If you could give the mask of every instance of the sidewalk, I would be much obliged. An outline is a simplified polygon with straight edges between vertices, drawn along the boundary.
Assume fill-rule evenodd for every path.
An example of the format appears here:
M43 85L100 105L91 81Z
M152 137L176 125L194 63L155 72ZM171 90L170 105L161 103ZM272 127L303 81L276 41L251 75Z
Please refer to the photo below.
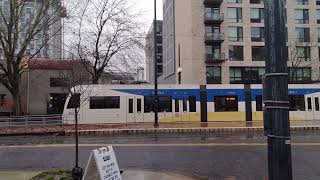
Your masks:
M125 171L123 175L122 174L123 180L197 180L194 178L183 175L178 174L169 172L159 172L143 170L144 171L131 170L127 170L129 171ZM14 171L0 171L0 180L28 180L33 177L40 173L41 172L34 172Z
M159 127L155 128L153 123L142 123L120 124L101 124L79 125L79 131L80 135L92 135L115 134L128 134L161 133L182 133L205 132L263 132L263 121L256 121L251 123L241 122L207 122L209 123L191 122L159 123ZM36 135L49 134L70 135L74 134L74 125L56 125L54 126L44 126L22 127L10 127L6 128L4 127L0 128L0 135ZM291 121L291 131L309 131L320 130L320 121Z

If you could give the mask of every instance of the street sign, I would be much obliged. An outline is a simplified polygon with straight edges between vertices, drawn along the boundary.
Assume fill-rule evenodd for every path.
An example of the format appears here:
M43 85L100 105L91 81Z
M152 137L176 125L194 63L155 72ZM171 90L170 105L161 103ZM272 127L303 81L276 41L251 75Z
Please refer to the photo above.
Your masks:
M93 150L90 155L85 171L83 178L83 180L122 180L122 179L118 165L114 151L112 146L107 146L109 147L104 147L99 149Z

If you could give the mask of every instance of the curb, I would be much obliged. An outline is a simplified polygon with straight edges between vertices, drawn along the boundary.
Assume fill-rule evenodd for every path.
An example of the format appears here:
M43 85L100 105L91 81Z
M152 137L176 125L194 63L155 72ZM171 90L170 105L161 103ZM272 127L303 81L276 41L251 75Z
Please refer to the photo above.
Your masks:
M225 128L161 128L139 129L122 129L100 130L80 130L79 133L80 136L85 136L92 135L96 136L109 135L137 135L158 134L181 134L204 133L216 134L223 133L261 133L265 132L263 127L236 127L238 128L231 127L227 127ZM316 131L320 130L320 126L295 126L290 128L291 132L312 131ZM65 134L66 136L70 136L75 134L75 132L73 131L66 131Z

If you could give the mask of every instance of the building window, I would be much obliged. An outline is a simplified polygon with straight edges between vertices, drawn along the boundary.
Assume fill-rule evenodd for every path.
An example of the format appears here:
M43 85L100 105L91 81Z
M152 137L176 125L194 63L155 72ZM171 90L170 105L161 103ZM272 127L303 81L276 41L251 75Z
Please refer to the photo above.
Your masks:
M228 3L231 4L241 4L242 2L242 0L228 0Z
M254 42L261 42L265 40L264 29L263 27L252 27L251 30L251 40Z
M229 35L229 41L243 41L243 28L241 27L229 27L228 31Z
M189 112L196 112L196 97L194 96L189 96Z
M47 113L50 114L62 114L63 112L64 106L66 101L66 97L69 95L65 94L59 94L53 93L55 94L50 94L50 98L47 109Z
M308 9L296 9L295 12L295 20L297 24L308 24L309 22L309 13Z
M90 109L119 109L120 107L120 96L97 96L93 97L90 97Z
M215 108L215 112L230 112L234 111L234 112L238 111L238 97L236 96L215 96L214 99Z
M301 62L302 61L310 61L311 59L311 48L306 46L297 46L295 50L292 55L296 57L292 57L297 59L291 59L297 63Z
M252 61L265 61L266 54L265 50L266 50L264 46L256 46L252 47Z
M308 5L308 0L296 0L296 4L299 5Z
M221 67L207 67L206 70L206 76L207 84L221 84Z
M316 5L320 5L320 0L316 0Z
M310 30L309 28L297 27L295 29L296 33L296 37L298 42L310 42Z
M264 21L264 9L260 8L251 8L251 23L263 23Z
M242 61L244 60L243 55L243 46L229 46L229 60L232 61Z
M250 0L250 4L263 4L264 1L262 0Z
M242 18L242 8L234 7L230 8L228 8L228 22L233 23L241 23L243 21Z
M311 67L291 67L289 68L289 72L290 78L289 76L290 82L291 83L311 83L311 71L312 73Z
M305 101L304 96L290 95L289 96L289 105L290 111L305 111Z
M265 73L265 68L263 67L230 67L230 83L233 84L247 84L245 83L254 84L260 84L262 81L262 77Z
M50 78L50 87L68 87L69 79L67 78Z

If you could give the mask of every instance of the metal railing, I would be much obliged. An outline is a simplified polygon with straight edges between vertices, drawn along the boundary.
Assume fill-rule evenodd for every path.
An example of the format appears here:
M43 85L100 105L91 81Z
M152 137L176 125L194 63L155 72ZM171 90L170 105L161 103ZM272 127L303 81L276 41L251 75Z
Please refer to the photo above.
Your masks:
M57 125L61 125L63 124L62 115L31 115L29 116L18 116L4 117L0 117L0 127L23 127L32 126Z

